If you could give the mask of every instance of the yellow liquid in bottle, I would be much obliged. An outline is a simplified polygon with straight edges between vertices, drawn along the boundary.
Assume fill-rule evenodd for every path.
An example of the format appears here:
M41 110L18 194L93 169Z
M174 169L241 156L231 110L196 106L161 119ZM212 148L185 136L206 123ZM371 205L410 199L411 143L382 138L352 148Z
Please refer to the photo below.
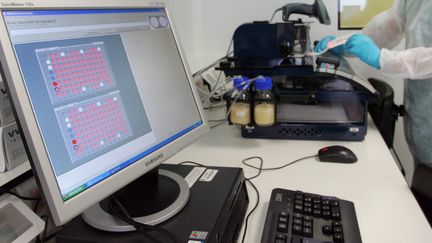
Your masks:
M232 123L240 125L246 125L250 123L250 105L245 103L236 103L232 105L230 116L230 119Z
M275 105L273 104L259 104L254 106L254 115L255 123L259 126L272 126L275 122Z

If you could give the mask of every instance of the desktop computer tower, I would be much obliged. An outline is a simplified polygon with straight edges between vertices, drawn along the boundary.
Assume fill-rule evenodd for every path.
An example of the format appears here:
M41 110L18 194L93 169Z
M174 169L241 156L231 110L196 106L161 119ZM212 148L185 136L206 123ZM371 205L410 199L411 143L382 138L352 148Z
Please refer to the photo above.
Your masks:
M193 184L190 188L190 197L188 203L178 214L157 226L174 233L179 242L208 243L225 243L236 242L246 213L249 201L243 172L241 168L217 167L198 167L183 165L173 165L163 164L159 168L177 173ZM81 217L77 217L65 225L63 229L57 234L56 241L64 243L79 242L147 242L145 238L139 233L135 231L133 232L115 233L102 231L87 225ZM158 233L151 232L150 234L162 242L170 242L170 239ZM202 173L194 179L192 175L197 172L197 168L200 168Z

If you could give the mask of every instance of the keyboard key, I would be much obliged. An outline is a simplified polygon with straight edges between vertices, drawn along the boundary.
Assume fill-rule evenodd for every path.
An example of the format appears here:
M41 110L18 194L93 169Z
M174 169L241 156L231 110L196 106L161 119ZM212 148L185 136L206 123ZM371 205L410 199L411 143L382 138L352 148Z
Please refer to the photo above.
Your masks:
M334 243L344 243L344 239L342 234L340 233L336 233L333 235L333 239Z
M330 206L330 200L328 199L322 199L322 202L321 202L323 206Z
M276 236L276 240L280 239L278 240L284 240L285 241L287 237L285 234L281 233L277 233Z
M295 198L296 200L300 200L303 201L303 193L301 191L297 191L295 194Z
M329 236L333 234L333 232L332 227L328 225L324 225L322 228L322 230L323 234Z
M344 233L342 231L342 227L340 226L334 226L333 228L333 232L336 233Z
M293 224L303 225L301 224L303 223L302 219L296 218L293 219Z
M294 208L294 212L301 213L303 212L303 206L301 205L295 205Z
M289 217L289 215L287 211L281 211L283 212L279 213L279 216L285 217Z
M335 200L331 200L330 203L332 207L339 207L339 201Z
M261 242L282 243L357 243L362 242L360 237L357 223L354 218L344 217L344 223L339 220L331 217L337 218L346 213L348 216L355 213L351 202L346 201L332 197L322 196L306 193L302 194L292 191L280 189L275 189L272 194L265 225L266 230L270 226L276 228L268 232L264 233ZM276 194L282 194L283 201L274 200ZM297 202L297 211L294 210ZM294 212L291 219L291 212ZM343 203L344 207L339 207ZM307 214L312 210L310 215Z
M323 211L330 211L330 206L327 206L323 205L322 208Z
M302 243L302 238L300 236L294 235L293 235L291 239L291 243Z
M332 226L334 227L338 226L342 226L342 223L337 221L333 221Z
M312 228L308 227L303 227L303 236L306 237L313 237L313 235Z
M293 226L292 230L293 234L300 235L302 235L302 227L301 225L293 224Z
M288 217L286 217L280 216L278 221L279 223L283 223L288 224Z
M327 243L323 241L318 239L310 238L303 238L302 241L302 243Z
M322 217L325 219L330 219L331 215L330 211L326 210L324 211L322 211Z
M341 218L340 214L340 210L339 207L332 207L331 210L331 218L334 220L340 220Z
M306 221L313 221L313 217L309 216L304 216L303 220L304 219Z
M277 230L278 232L287 233L288 231L288 224L282 223L278 223L277 226Z
M308 227L312 228L313 226L312 221L304 221L303 224L304 227Z

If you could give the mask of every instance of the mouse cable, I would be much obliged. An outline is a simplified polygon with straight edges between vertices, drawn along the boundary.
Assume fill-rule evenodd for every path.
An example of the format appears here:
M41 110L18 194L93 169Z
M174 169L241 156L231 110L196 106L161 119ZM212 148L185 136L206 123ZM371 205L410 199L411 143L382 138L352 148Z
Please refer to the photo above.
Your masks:
M303 157L288 163L281 166L275 167L266 168L262 168L263 160L261 157L257 156L249 157L245 159L242 160L242 164L246 165L247 166L258 170L260 172L253 178L258 177L262 170L263 171L267 171L278 170L286 167L301 161L304 160L315 157L319 156L316 154L317 155L312 155ZM257 167L246 162L253 159L257 159L260 160L261 167Z

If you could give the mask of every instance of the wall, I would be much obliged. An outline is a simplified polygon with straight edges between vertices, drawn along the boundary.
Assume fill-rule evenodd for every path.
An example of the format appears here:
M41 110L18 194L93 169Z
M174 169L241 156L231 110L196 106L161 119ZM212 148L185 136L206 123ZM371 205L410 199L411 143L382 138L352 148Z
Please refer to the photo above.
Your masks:
M195 30L199 28L193 24L195 23L194 19L201 17L194 16L193 12L196 12L196 8L192 6L194 0L165 0L169 8L172 22L177 30L178 38L188 59L193 59L193 57L197 55L197 51L195 47L194 48L195 40L194 36Z
M197 55L223 56L226 52L230 42L233 32L240 24L254 21L255 20L270 20L274 10L288 3L296 2L313 3L313 0L304 1L294 0L270 0L264 1L238 0L234 1L224 0L218 0L216 1L200 1L200 5L201 13L199 17L200 28L196 30L199 34L197 38L198 50ZM325 35L330 34L338 35L351 32L347 31L337 31L337 0L324 0L333 24L328 26L319 24L318 20L302 16L304 21L313 21L311 28L311 40L318 40ZM275 21L281 21L281 11L276 16ZM294 19L301 16L293 15Z

